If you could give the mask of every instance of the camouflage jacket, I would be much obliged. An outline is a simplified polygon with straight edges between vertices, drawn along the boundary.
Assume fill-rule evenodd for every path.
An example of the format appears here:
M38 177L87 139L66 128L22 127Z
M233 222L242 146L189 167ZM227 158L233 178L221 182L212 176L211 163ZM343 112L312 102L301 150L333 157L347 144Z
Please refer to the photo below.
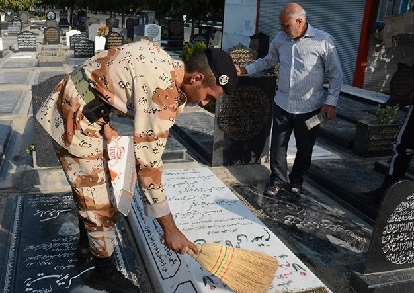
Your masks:
M182 61L172 59L168 54L155 44L148 42L136 42L102 52L85 61L82 65L85 76L98 97L114 107L115 111L129 117L134 129L134 147L136 160L138 183L142 192L146 215L154 217L162 217L170 212L166 198L162 176L163 164L161 158L165 148L169 131L175 121L176 117L182 110L186 101L185 95L179 89L184 76L184 66ZM102 126L97 123L90 123L81 112L86 103L77 91L71 79L71 75L67 75L57 86L36 114L36 118L57 143L64 147L72 154L79 157L91 157L103 155L103 137L99 132Z

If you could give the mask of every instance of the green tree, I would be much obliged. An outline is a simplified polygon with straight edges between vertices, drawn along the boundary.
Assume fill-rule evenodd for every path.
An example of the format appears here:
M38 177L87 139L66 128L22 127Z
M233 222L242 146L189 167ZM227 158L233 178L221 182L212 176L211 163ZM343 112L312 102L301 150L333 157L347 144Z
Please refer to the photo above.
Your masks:
M36 1L34 0L1 0L0 3L0 11L4 11L7 9L11 9L17 11L22 11L29 10L29 8L35 6Z

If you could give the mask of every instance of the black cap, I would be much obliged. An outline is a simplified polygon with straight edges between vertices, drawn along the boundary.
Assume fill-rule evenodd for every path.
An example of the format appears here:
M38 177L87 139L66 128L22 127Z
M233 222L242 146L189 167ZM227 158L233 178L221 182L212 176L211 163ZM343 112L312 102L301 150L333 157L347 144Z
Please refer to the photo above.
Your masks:
M237 85L237 81L238 77L237 72L230 55L222 50L218 48L207 48L205 51L210 67L216 78L217 84L221 86L225 92L225 93L230 94L233 92Z

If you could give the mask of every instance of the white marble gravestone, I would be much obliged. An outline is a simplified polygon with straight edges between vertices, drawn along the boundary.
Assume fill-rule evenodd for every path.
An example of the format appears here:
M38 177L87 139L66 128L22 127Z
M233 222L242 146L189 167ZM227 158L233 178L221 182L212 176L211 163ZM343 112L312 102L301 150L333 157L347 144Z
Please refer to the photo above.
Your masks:
M269 291L273 293L286 292L302 292L306 290L322 290L319 292L330 292L328 288L290 251L288 247L279 240L232 192L229 188L225 185L207 168L165 170L163 175L166 189L169 199L169 204L177 225L188 238L195 243L216 242L226 245L262 252L275 257L279 264ZM203 293L212 292L216 293L233 292L230 288L204 269L188 255L181 256L167 249L160 242L162 230L154 219L145 217L138 190L136 191L131 211L128 217L135 237L142 254L156 291L160 293Z

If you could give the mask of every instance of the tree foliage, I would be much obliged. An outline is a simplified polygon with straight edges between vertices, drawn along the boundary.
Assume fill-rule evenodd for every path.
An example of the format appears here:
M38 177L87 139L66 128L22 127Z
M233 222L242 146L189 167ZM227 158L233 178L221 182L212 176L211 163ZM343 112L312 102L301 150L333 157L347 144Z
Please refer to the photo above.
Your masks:
M7 9L11 9L17 11L26 11L30 9L30 7L36 6L35 5L36 1L34 0L18 0L20 1L12 0L1 0L0 3L0 11L4 11Z

